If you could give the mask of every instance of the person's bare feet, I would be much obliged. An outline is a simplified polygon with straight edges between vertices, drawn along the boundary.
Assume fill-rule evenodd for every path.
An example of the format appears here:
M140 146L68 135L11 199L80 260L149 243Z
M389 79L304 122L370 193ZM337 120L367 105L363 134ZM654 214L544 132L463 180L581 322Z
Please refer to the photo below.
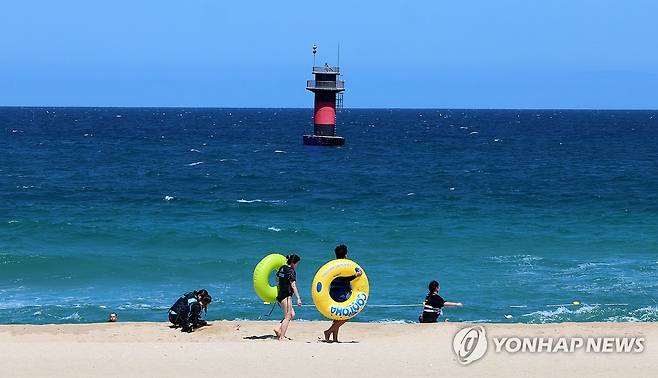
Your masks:
M279 329L276 328L274 329L273 330L276 336L276 338L280 340L281 338L281 333Z
M326 342L330 342L330 338L331 332L329 330L325 330L327 331L324 331L324 335L325 339Z

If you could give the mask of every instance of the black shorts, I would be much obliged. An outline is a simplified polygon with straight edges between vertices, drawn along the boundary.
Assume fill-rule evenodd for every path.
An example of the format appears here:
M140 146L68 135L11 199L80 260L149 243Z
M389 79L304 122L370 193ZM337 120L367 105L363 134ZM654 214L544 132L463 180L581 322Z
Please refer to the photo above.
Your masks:
M438 316L434 316L431 314L427 315L420 315L418 319L420 323L437 323L438 321Z
M281 302L287 298L292 297L292 294L288 294L290 295L281 295L277 296L277 302L281 303Z

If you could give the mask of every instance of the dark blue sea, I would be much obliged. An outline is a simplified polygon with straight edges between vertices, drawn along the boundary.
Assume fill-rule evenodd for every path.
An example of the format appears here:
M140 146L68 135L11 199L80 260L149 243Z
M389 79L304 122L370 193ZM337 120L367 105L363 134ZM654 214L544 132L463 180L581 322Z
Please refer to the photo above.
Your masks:
M304 303L311 304L310 285L317 268L332 258L337 243L347 244L351 258L363 266L369 278L371 299L356 321L416 321L430 279L440 280L444 299L463 302L465 307L445 309L443 317L455 321L544 323L570 321L658 321L658 111L373 110L346 110L338 114L338 132L348 140L344 148L304 147L301 134L311 130L311 109L39 108L0 108L0 323L71 323L104 321L110 311L117 311L121 321L165 321L167 309L182 292L205 287L216 299L208 311L209 319L260 319L271 310L252 291L252 271L260 259L271 252L295 252L303 257L297 273ZM300 320L322 319L311 305L297 310Z

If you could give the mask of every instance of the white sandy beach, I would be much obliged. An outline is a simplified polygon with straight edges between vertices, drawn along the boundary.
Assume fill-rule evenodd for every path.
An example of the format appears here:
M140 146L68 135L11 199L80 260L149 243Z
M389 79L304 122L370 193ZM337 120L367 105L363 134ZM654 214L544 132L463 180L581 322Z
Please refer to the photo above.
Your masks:
M319 342L318 337L329 322L293 322L288 333L292 341L280 342L269 338L275 322L241 321L217 321L193 334L183 334L164 323L130 323L67 325L30 325L0 326L0 377L129 377L138 376L171 377L188 374L204 377L231 376L292 376L296 377L377 376L509 377L514 376L588 377L656 377L658 371L658 323L570 323L543 325L511 324L484 325L488 338L505 336L572 337L645 337L644 351L640 353L587 353L581 349L575 353L496 353L492 341L484 358L466 366L459 364L452 348L453 336L468 323L410 324L350 323L343 327L341 344Z

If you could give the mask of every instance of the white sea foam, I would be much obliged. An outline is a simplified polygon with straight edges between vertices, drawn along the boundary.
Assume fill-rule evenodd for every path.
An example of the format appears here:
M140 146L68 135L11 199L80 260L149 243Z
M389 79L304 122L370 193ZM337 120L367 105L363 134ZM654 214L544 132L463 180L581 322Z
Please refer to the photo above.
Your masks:
M122 115L119 114L119 115L114 116L117 118L122 118Z
M175 197L167 195L165 195L164 198L165 201L170 201L174 199L175 199Z
M270 227L267 229L275 232L279 232L282 230L279 228L275 227L271 226L273 227Z
M518 262L525 263L529 263L533 261L539 261L544 259L541 257L529 255L499 255L497 256L492 256L488 258L494 261L501 263Z
M597 262L585 262L587 263L578 264L578 269L587 269L596 267L601 266L609 266L613 265L609 263Z
M238 161L237 159L229 158L223 158L219 160L220 162L233 161Z
M16 309L21 308L27 307L31 305L31 303L26 301L22 301L9 299L4 301L0 304L0 310Z
M551 322L558 320L563 316L576 315L590 314L600 308L599 306L591 305L584 305L577 307L574 311L564 306L560 306L554 309L550 310L541 310L522 315L522 317L531 318L538 321L542 323Z
M117 307L117 309L122 310L164 310L169 308L167 307L150 305L141 303L130 303L126 304L123 304Z
M79 314L78 312L74 312L74 313L68 316L60 318L60 320L81 320L82 318Z
M21 221L15 220L10 220L6 223L11 224L18 223Z
M194 166L199 165L204 163L201 161L200 161L198 162L187 164L187 166Z
M500 142L503 140L496 138L492 141L496 142Z
M477 134L480 132L474 131L473 131L468 134L472 135Z
M288 153L286 151L280 150L275 150L274 153Z
M607 318L606 321L609 322L638 322L641 320L639 319L631 316L627 316L624 315L620 316L612 316Z
M390 319L382 319L380 320L375 320L370 322L370 323L381 324L411 324L416 322L408 320Z
M413 192L411 192L406 195L408 196L412 196L416 194Z
M261 202L263 201L259 199L251 200L241 199L236 201L239 203L254 203Z
M288 202L285 200L267 200L255 199L251 200L247 199L240 199L236 201L239 203L259 203L261 202L276 205L286 204Z
M650 322L648 321L654 322L658 320L658 304L653 306L648 306L637 309L631 312L632 316L644 322Z
M190 152L198 152L196 153L202 152L197 149L192 148L191 150L190 148Z

